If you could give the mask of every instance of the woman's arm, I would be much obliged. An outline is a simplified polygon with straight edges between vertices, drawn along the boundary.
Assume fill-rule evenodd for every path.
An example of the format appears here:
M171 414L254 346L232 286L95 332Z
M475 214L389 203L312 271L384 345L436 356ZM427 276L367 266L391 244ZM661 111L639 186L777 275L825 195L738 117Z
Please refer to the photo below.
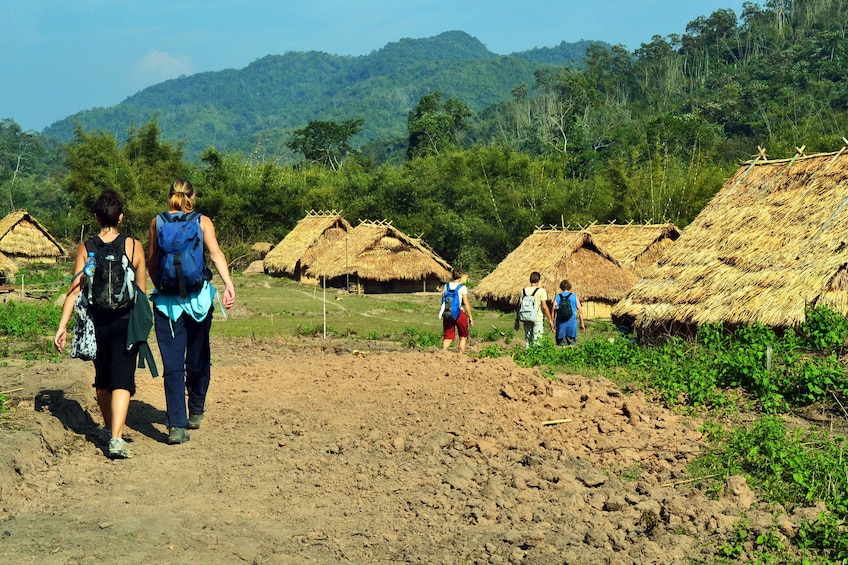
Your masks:
M145 253L141 242L132 238L127 238L132 244L131 256L133 263L133 267L135 274L135 283L136 285L142 293L146 293L146 288L147 274Z
M462 298L464 307L470 326L473 326L473 320L471 307L470 302L468 298L468 291L462 294Z
M235 292L234 285L231 278L226 258L220 247L217 239L213 222L206 216L201 216L201 225L204 235L204 243L209 251L210 257L215 267L225 286L225 290L222 296L222 301L225 308L229 309L234 304Z
M156 217L154 217L151 222L149 229L149 247L146 266L147 272L150 276L151 280L155 281L158 273L158 266L159 252L156 228Z

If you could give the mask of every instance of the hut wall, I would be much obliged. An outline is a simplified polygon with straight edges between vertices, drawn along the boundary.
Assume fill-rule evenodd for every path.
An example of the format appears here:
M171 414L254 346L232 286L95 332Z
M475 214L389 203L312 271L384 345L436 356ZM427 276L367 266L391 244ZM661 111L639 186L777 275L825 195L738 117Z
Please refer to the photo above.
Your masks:
M599 301L585 301L581 300L581 306L583 311L584 319L591 319L596 320L603 319L607 320L611 319L611 315L612 305L608 303Z

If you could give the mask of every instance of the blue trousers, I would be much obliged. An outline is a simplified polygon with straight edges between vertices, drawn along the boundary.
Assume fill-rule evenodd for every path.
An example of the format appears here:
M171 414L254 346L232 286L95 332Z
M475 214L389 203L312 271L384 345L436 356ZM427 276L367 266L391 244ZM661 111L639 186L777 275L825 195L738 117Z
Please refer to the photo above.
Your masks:
M204 319L198 322L186 314L181 315L177 320L172 322L158 310L154 311L155 331L163 365L163 375L166 403L168 428L186 428L188 424L188 414L203 414L205 410L205 401L210 382L211 368L210 333L213 309L211 307ZM186 405L186 392L189 397Z

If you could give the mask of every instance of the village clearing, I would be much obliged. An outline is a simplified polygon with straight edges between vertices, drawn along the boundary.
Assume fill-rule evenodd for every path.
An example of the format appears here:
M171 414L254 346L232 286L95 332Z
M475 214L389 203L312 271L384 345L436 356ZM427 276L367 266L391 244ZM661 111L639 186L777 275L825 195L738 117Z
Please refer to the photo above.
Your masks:
M692 558L710 562L744 515L754 532L772 529L772 508L759 502L740 477L731 477L715 501L696 487L685 466L703 444L697 421L666 410L639 391L623 391L605 379L562 374L553 380L515 364L510 357L477 358L478 341L466 356L433 348L412 349L388 342L307 337L237 338L213 337L214 368L205 421L185 445L167 446L162 382L140 369L126 433L135 457L111 462L96 437L98 419L89 364L65 358L60 361L10 361L0 368L0 383L14 407L0 417L0 550L7 563L295 564L302 563L640 563L689 563ZM793 514L779 514L780 535L790 535L801 519L812 519L815 508Z

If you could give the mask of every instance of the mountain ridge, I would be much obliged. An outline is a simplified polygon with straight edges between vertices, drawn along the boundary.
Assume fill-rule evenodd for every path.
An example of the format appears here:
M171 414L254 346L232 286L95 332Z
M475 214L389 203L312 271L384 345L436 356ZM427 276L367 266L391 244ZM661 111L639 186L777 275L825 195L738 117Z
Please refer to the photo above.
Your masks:
M533 85L534 72L541 67L578 64L589 45L600 42L584 41L504 55L492 54L479 40L462 31L450 31L428 38L416 39L402 38L366 55L351 56L333 55L318 51L295 51L260 57L241 69L207 71L164 81L139 91L114 106L80 111L46 127L44 133L65 142L71 140L76 124L84 129L123 132L156 118L164 139L184 143L187 158L195 158L210 145L220 150L251 152L261 145L267 156L279 157L285 150L283 144L293 130L302 127L314 120L337 121L362 118L365 122L361 133L353 142L360 144L405 136L406 116L422 96L437 89L446 97L457 97L475 113L510 98L512 89L522 83Z

